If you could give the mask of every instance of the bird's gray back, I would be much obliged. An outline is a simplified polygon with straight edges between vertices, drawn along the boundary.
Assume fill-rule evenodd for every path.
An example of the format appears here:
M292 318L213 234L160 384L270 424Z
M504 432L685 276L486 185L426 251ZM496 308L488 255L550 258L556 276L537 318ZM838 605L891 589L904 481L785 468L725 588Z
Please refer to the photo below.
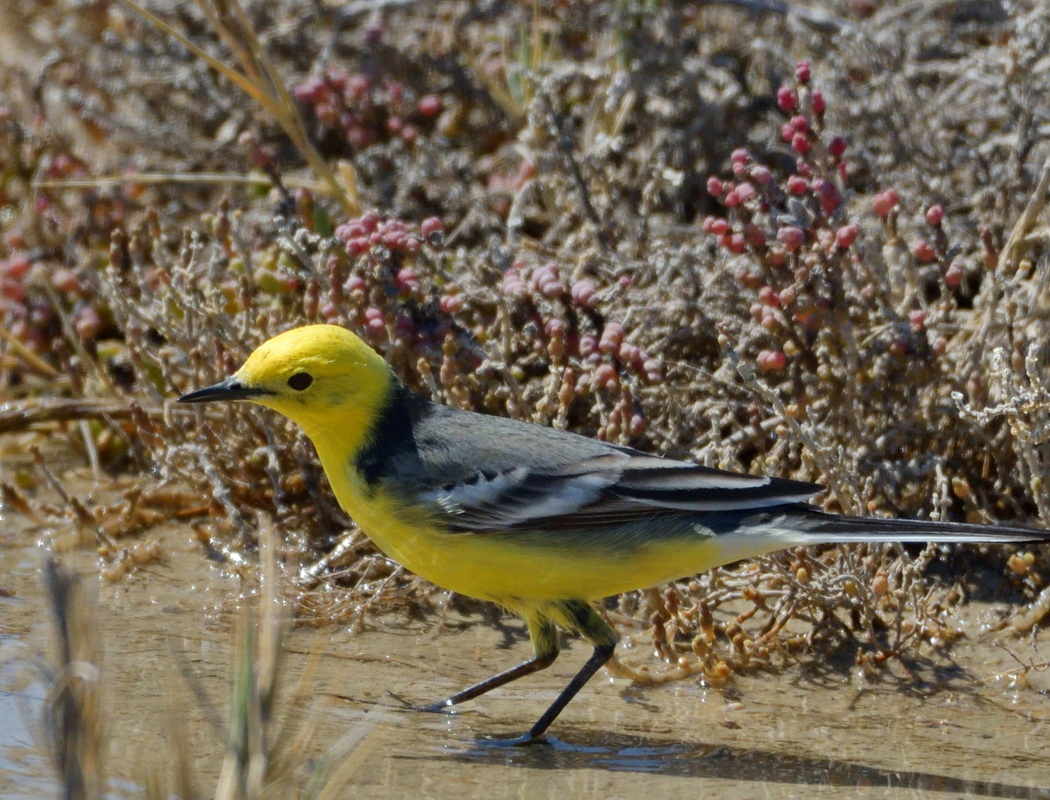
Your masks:
M608 443L560 430L510 419L485 415L430 403L427 411L417 418L414 428L414 460L408 452L403 467L420 470L435 486L468 479L476 472L495 474L521 468L543 472L556 472L572 464L599 456L618 455L626 456L631 451Z

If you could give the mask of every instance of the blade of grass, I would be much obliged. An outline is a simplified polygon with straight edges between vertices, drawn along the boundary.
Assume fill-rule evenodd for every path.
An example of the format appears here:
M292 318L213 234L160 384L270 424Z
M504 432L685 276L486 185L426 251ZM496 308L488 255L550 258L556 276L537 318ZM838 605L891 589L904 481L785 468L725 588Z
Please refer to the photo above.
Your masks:
M166 173L160 172L97 176L89 179L55 180L35 180L32 185L34 189L55 189L98 188L131 184L151 184L174 183L201 184L237 184L251 186L269 186L272 182L270 177L260 173L242 175L230 173ZM316 192L328 192L328 187L316 181L292 176L284 178L285 184L292 188L306 188ZM0 337L7 338L8 334L0 328Z
M346 214L356 216L360 208L356 190L356 174L353 182L342 183L310 142L305 126L291 97L276 71L264 55L260 44L240 4L234 0L230 4L237 22L237 31L232 30L203 0L198 0L198 5L206 15L215 32L232 51L240 63L243 73L208 53L169 23L146 9L134 0L121 0L128 6L142 15L160 30L173 37L191 52L233 83L258 104L276 121L296 146L314 172L328 188L328 192L340 202Z
M102 796L102 755L105 737L101 716L100 686L101 680L93 614L82 596L80 578L53 558L48 558L44 566L44 584L51 606L57 638L57 663L46 705L45 730L55 764L62 782L64 796L72 800L93 800Z

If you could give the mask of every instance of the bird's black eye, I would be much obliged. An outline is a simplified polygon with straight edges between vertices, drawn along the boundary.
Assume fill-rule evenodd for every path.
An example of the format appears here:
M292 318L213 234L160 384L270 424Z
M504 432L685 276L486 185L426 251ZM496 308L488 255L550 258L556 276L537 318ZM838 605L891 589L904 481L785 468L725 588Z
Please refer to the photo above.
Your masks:
M313 378L310 374L303 372L292 375L287 381L288 386L294 390L298 391L302 391L308 388L313 383Z

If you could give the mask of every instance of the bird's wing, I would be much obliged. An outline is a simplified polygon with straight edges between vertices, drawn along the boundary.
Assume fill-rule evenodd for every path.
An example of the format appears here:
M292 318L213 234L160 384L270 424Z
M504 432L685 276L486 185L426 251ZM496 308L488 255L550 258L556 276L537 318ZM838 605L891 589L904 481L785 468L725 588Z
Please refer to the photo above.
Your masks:
M621 523L662 513L695 513L757 510L807 500L824 488L815 484L728 472L623 449L611 450L562 465L508 466L502 469L480 469L459 480L427 490L418 497L423 504L440 509L447 517L443 520L452 530L493 532L548 527L578 528Z

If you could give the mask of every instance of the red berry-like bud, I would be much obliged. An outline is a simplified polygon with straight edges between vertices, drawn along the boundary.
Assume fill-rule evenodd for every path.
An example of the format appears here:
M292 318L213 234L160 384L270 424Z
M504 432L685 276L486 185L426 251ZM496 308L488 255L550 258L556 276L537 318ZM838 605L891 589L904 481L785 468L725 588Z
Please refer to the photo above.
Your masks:
M837 209L841 202L841 196L834 184L828 181L821 179L817 179L813 184L813 188L819 197L822 209L826 215L830 215Z
M814 114L823 114L826 107L823 95L820 91L816 90L812 92L812 106Z
M537 289L544 283L555 280L557 280L557 263L551 262L535 268L531 275L531 282Z
M930 206L926 213L926 220L928 224L934 227L940 226L944 217L944 209L939 203L934 205Z
M741 201L740 197L736 189L734 189L726 194L723 201L727 207L732 208L738 206Z
M456 313L463 309L464 303L462 295L456 295L442 295L439 301L439 307L442 312L449 314Z
M406 267L401 269L396 273L394 282L401 291L406 292L411 292L419 289L420 284L417 274L410 268Z
M843 137L837 136L832 138L828 145L828 150L831 155L837 158L841 157L845 152L847 148L847 144Z
M772 308L765 307L759 324L768 331L773 332L777 330L781 327L781 320Z
M765 243L765 235L761 228L754 223L749 222L744 225L743 234L746 242L753 248L761 248Z
M331 90L327 82L320 77L312 77L297 86L293 90L293 95L296 100L314 105L330 100Z
M365 229L369 233L374 232L377 228L381 220L379 213L375 209L367 212L358 219L358 221Z
M345 242L354 238L367 237L369 231L362 225L358 222L352 221L338 226L335 231L336 237Z
M809 189L809 182L804 178L798 175L793 175L788 178L786 186L789 193L798 196L802 195Z
M860 231L859 225L852 223L839 228L836 233L836 243L840 248L845 249L851 246L858 236Z
M625 342L621 346L618 355L621 361L628 364L640 363L642 354L641 348L633 344Z
M724 184L722 180L715 176L710 176L707 181L707 190L710 195L717 197L722 195L724 190Z
M503 282L503 293L509 297L516 298L521 298L528 295L528 288L526 284L516 272L509 272L504 275Z
M793 138L796 132L790 122L786 122L781 126L780 133L781 139L785 142L790 142Z
M549 336L563 336L567 329L565 321L558 318L551 318L546 321L544 325L545 332Z
M435 216L423 220L420 227L422 234L428 238L434 234L443 232L443 223L441 219Z
M801 155L805 155L810 151L811 146L806 136L802 133L795 133L791 140L791 145L794 150Z
M957 262L953 262L945 273L944 278L945 284L950 288L956 288L960 286L965 276L964 270Z
M895 189L889 189L881 193L876 194L872 200L872 207L874 212L879 216L886 217L890 212L899 202L899 197Z
M619 377L614 366L605 362L597 368L594 373L594 380L595 388L604 388L610 391L615 391L619 389Z
M936 253L933 247L927 241L920 239L913 244L912 249L914 256L922 263L929 263L937 259Z
M756 360L759 367L764 370L772 372L782 371L786 366L787 358L783 351L779 350L763 350L758 353Z
M610 320L605 324L599 344L599 348L601 352L608 354L618 351L624 337L624 330L621 323L614 320Z
M738 234L731 234L726 242L726 248L731 252L735 254L739 254L744 252L746 248L746 242L742 235Z
M759 290L759 299L764 305L776 308L781 305L781 299L778 293L770 286L766 285Z
M771 171L766 166L754 166L751 170L750 175L753 180L760 185L767 185L772 182L773 176Z
M436 116L442 111L442 99L437 95L426 95L418 100L417 108L420 115L425 118L431 118Z
M361 236L348 239L346 243L346 249L349 255L354 256L360 255L368 251L370 247L370 239L366 236Z
M571 291L571 295L574 301L579 305L590 308L595 308L599 303L600 298L593 284L587 280L580 280L573 284Z
M796 79L803 84L808 83L811 77L811 67L809 62L805 61L800 61L796 63L795 73Z
M733 164L745 164L749 157L749 154L746 148L737 148L732 153L730 159Z
M924 330L927 317L926 311L920 309L909 311L909 321L913 331L916 332L920 332Z
M757 193L754 187L749 182L743 182L735 190L740 202L743 203L753 199Z
M391 250L395 251L403 249L407 238L405 234L400 231L394 230L382 234L382 244Z
M790 124L796 132L805 133L809 131L809 122L803 115L796 115L790 119Z
M16 303L24 304L27 298L25 287L22 283L8 278L0 278L0 296Z
M789 252L794 252L804 245L806 236L805 233L801 228L794 226L784 226L779 229L777 233L777 239L784 247Z
M565 294L565 286L557 279L550 278L539 282L537 287L541 295L549 299L555 299Z
M741 284L750 289L755 290L759 289L763 284L762 277L753 272L748 270L746 270L738 275L737 279Z
M767 261L771 266L778 267L786 263L787 259L787 254L783 249L777 248L772 248L767 256Z
M32 262L29 257L24 254L15 254L8 259L2 271L6 276L16 280L24 278L30 271L32 267Z
M782 86L777 93L777 103L780 109L786 112L794 111L797 107L798 103L798 99L794 89L788 86Z

